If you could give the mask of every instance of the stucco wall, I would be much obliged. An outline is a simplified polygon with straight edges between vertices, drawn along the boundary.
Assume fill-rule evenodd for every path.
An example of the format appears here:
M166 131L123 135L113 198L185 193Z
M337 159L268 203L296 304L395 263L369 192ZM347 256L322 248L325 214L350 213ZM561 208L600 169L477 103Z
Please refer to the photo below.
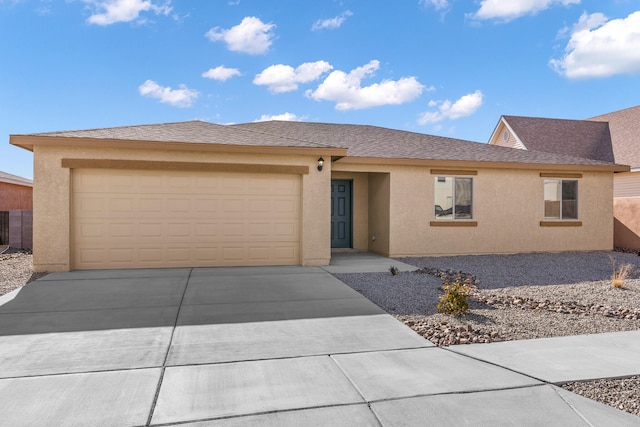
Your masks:
M369 180L368 196L369 202L369 233L368 250L382 255L389 256L392 236L391 223L393 209L391 203L391 176L387 173L369 173Z
M23 210L31 210L33 207L33 195L32 197L33 190L31 187L7 183L0 182L0 211Z
M327 162L322 173L316 170L318 154L310 156L298 155L277 156L279 155L177 151L143 150L131 150L107 148L89 148L49 147L35 146L34 151L34 221L33 225L34 241L34 271L67 271L71 268L70 233L70 183L71 169L61 167L62 158L193 162L234 163L309 166L309 174L302 176L303 188L301 230L301 260L304 265L327 265L330 259L330 207L327 202L330 198L331 165Z
M539 175L546 170L486 169L470 169L478 172L473 178L473 220L478 224L472 227L432 226L430 222L435 221L434 200L435 175L431 174L431 167L413 166L344 164L336 163L333 170L369 171L369 234L375 233L377 240L369 245L370 250L395 257L464 254L611 250L613 246L613 172L584 172L579 180L578 220L582 226L547 227L540 224L544 219L544 178Z
M630 197L628 198L614 198L614 215L615 219L614 234L614 243L616 247L640 250L640 197Z
M392 236L390 251L391 257L432 255L566 251L609 250L613 248L612 173L585 173L579 180L579 207L578 220L582 222L582 226L554 227L541 226L540 221L544 220L543 201L543 180L538 171L478 169L478 175L473 177L473 221L477 221L477 227L440 227L429 225L434 219L433 203L434 179L428 169L414 168L402 168L392 173L391 203L392 209L390 232Z

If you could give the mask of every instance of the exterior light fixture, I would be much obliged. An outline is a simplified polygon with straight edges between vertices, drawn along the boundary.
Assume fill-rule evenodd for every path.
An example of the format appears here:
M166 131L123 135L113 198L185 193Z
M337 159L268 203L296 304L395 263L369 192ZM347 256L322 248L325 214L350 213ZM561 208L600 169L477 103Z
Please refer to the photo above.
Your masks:
M322 171L323 170L324 160L321 156L318 160L317 170L320 171Z

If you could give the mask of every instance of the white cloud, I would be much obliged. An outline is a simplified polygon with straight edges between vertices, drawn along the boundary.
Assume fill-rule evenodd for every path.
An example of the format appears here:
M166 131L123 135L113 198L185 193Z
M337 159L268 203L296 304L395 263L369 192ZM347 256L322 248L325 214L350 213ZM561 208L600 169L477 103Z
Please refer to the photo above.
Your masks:
M187 88L184 84L179 85L179 89L172 89L169 87L163 87L161 86L153 80L146 80L143 84L139 86L139 93L143 96L158 99L160 102L183 108L186 107L190 107L195 100L199 95L198 91Z
M469 15L470 17L481 20L495 19L507 22L525 15L534 14L558 4L565 6L573 4L579 4L581 0L482 0L480 8L476 13Z
M266 53L271 45L274 35L272 30L276 27L273 23L265 24L259 18L253 17L245 17L240 24L228 29L223 29L219 27L212 28L204 35L213 42L218 41L225 41L229 50L256 55Z
M436 10L440 10L445 9L449 7L449 0L420 0L420 4L422 4L426 6L431 6L435 8Z
M483 94L479 89L474 92L463 96L453 103L449 100L441 101L430 101L428 106L432 108L437 107L438 111L428 111L421 114L417 122L422 125L429 123L436 123L448 119L452 120L467 116L474 114L483 103Z
M225 81L232 77L236 76L240 76L241 74L239 70L235 68L227 68L222 65L215 68L212 68L202 74L202 77L211 79L219 81Z
M317 61L302 64L295 69L289 65L279 64L269 66L254 78L253 83L257 85L263 85L268 86L270 91L274 93L282 93L297 90L298 84L313 81L319 78L320 76L333 68L328 62L322 61Z
M331 72L315 91L307 90L306 95L315 100L335 101L337 110L361 109L385 105L406 103L418 97L425 88L415 77L404 77L396 81L386 80L362 88L361 84L363 79L372 76L379 67L379 61L374 60L347 73L338 70Z
M347 10L340 15L333 18L325 19L320 19L315 22L312 26L312 31L315 31L325 29L334 29L338 28L346 21L347 17L352 16L352 12Z
M605 77L617 74L635 74L640 73L640 11L636 11L623 19L608 20L605 16L599 13L589 14L584 13L571 31L571 37L565 49L565 55L560 59L551 59L550 64L555 71L569 78L580 78Z
M276 120L281 121L303 121L306 117L301 117L289 112L285 112L285 113L277 115L263 115L258 119L254 122L260 122Z
M140 13L151 11L158 15L168 15L172 9L169 5L170 0L163 4L155 4L150 0L106 0L102 1L94 0L82 0L86 3L90 4L95 8L95 12L87 19L89 23L100 25L108 25L120 22L129 22L140 19Z

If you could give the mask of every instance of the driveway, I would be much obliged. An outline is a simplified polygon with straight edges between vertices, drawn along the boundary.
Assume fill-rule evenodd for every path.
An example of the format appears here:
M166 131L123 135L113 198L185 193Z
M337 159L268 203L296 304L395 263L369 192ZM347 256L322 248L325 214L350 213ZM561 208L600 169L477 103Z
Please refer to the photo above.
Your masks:
M539 379L470 356L435 347L320 267L256 267L94 271L51 274L25 287L0 308L0 406L4 425L88 425L97 426L188 425L195 426L252 424L261 425L346 425L493 424L497 422L575 425L636 422L637 418L572 394ZM388 268L388 260L373 262L368 257L365 262ZM348 263L338 263L339 271L347 271Z

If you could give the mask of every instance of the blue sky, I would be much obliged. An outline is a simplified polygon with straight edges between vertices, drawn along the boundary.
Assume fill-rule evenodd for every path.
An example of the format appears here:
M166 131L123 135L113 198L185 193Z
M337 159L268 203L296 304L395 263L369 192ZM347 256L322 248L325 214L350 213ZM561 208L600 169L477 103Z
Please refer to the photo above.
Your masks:
M365 124L486 142L502 114L582 119L640 104L640 0L404 0L396 2L376 0L307 1L293 0L169 1L159 0L0 0L0 170L32 178L32 153L9 145L9 134L16 134L193 120L226 124L272 119Z

